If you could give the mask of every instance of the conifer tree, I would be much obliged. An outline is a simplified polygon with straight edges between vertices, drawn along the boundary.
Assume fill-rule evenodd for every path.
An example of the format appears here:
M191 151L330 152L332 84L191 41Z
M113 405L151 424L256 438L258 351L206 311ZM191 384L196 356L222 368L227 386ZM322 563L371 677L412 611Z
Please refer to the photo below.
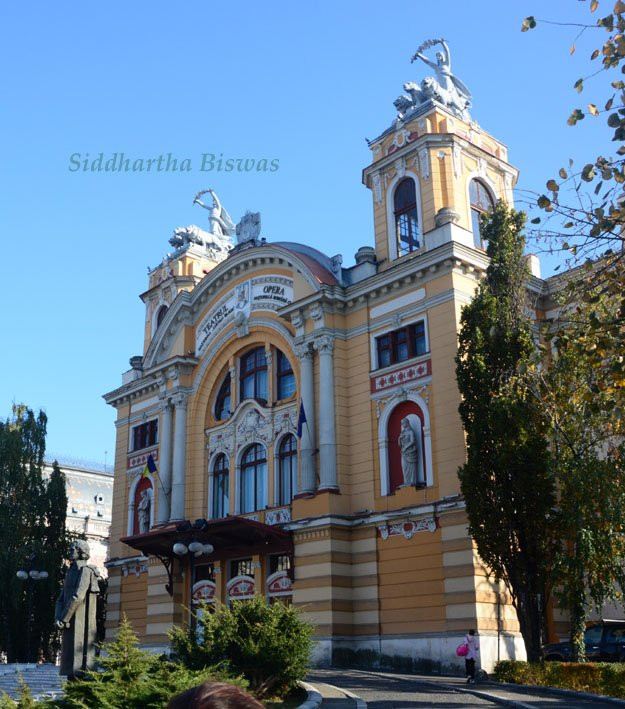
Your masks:
M456 373L462 400L459 410L466 433L467 461L458 471L469 520L469 531L476 543L478 554L494 576L505 583L516 609L529 660L539 660L542 632L542 612L546 598L549 565L552 552L551 516L555 501L554 483L550 469L544 422L538 402L526 389L517 385L517 366L532 355L534 347L530 323L524 314L527 275L523 253L525 215L514 211L501 202L482 221L481 231L487 241L490 264L474 299L462 312Z
M62 560L66 555L68 544L65 523L67 501L64 478L56 464L49 481L44 478L44 460L47 419L44 412L35 413L23 405L14 405L11 416L0 423L0 579L0 649L6 653L8 661L25 661L29 659L51 659L57 640L53 622L54 606L60 586ZM15 574L20 569L30 571L31 557L34 569L48 571L48 579L21 581Z

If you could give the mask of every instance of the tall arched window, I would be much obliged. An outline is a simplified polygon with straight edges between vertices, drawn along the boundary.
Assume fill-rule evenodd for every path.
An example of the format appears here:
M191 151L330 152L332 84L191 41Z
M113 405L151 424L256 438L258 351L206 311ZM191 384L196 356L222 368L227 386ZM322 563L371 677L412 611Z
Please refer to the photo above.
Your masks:
M474 241L474 245L479 248L485 248L481 235L480 224L480 215L494 207L494 201L489 190L481 180L473 179L470 183L469 188L472 228Z
M251 399L255 399L265 406L267 399L267 367L265 351L264 347L258 347L242 356L240 360L240 400Z
M162 305L158 311L157 313L156 324L157 329L161 324L168 310L168 306L166 305Z
M420 248L415 182L410 178L405 178L396 186L394 194L394 212L397 244L398 256L404 255Z
M290 504L293 497L297 492L297 446L295 437L291 434L287 434L283 439L280 445L278 457L279 466L278 489L278 504L283 505Z
M216 397L214 412L216 420L223 420L228 418L231 413L231 378L229 372L224 379Z
M277 352L277 393L276 400L278 401L290 398L295 392L296 387L294 375L290 361L279 349Z
M257 443L248 447L243 454L241 461L240 502L240 513L246 513L255 511L265 506L266 493L267 461L265 448Z
M220 454L215 460L213 467L212 500L212 512L211 517L214 519L224 518L228 513L229 509L229 472L227 459L224 454Z

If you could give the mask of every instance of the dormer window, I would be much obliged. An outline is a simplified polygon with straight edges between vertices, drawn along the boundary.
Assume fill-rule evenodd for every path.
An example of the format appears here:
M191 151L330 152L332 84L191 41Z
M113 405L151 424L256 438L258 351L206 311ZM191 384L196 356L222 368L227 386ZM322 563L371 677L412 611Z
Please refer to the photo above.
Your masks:
M486 248L481 236L480 223L480 215L490 210L494 207L494 200L485 184L480 180L474 179L470 181L469 189L469 193L471 213L471 219L474 243L477 248Z
M242 356L240 360L240 401L247 399L254 399L263 405L266 405L267 399L267 367L266 356L264 347L258 347Z
M405 178L396 186L394 194L394 214L398 256L404 255L420 248L415 182L410 178Z

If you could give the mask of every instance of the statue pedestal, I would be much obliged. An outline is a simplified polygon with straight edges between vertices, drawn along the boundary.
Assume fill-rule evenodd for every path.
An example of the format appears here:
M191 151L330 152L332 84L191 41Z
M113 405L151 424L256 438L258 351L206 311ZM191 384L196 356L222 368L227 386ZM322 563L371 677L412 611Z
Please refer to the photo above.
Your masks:
M417 504L422 504L427 501L425 498L425 494L423 489L416 489L414 485L400 485L395 491L393 497L393 507L405 507Z

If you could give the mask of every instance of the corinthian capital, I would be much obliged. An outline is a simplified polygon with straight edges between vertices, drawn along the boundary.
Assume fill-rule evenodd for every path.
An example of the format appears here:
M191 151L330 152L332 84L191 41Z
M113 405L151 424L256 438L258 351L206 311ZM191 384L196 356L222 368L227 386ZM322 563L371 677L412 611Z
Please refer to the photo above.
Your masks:
M173 396L172 400L176 407L186 409L188 402L188 394L184 392L179 392Z
M315 340L315 347L320 354L332 353L334 345L334 337L329 335L323 335Z
M296 356L301 360L312 358L314 353L309 343L301 343L303 344L295 345L294 349Z

